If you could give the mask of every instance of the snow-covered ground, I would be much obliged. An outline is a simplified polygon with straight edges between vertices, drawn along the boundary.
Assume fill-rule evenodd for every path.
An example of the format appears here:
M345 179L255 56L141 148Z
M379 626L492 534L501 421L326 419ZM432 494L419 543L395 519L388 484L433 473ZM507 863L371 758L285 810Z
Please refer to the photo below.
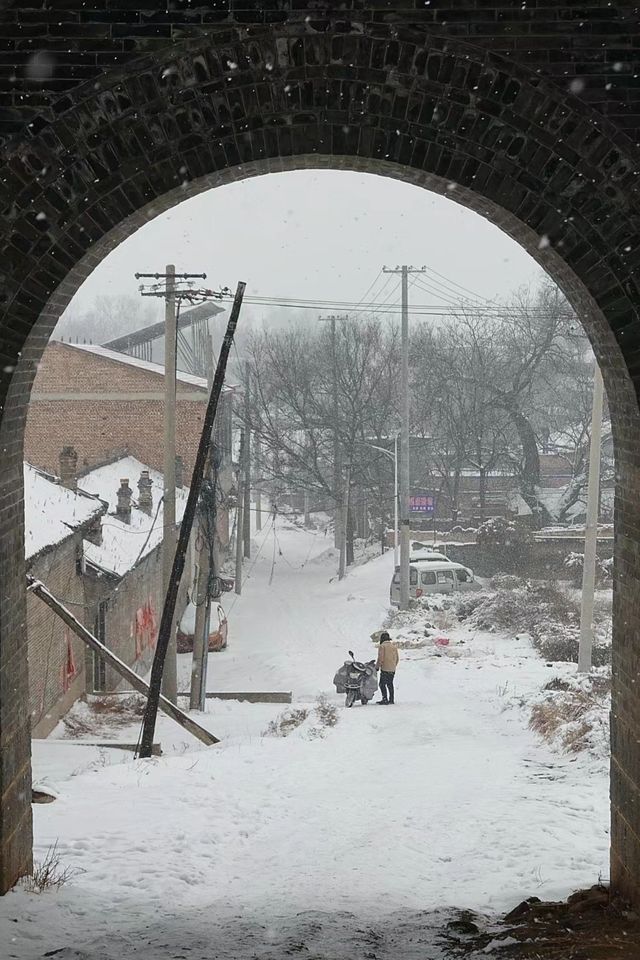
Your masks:
M330 682L350 647L362 659L376 655L370 637L387 615L392 552L354 569L342 583L334 579L335 561L328 536L302 531L281 518L256 535L241 599L228 594L229 649L209 656L209 690L292 690L294 706L311 710L320 692L338 706L339 723L314 738L311 719L286 738L261 735L284 706L210 700L205 722L223 741L207 751L164 717L157 734L167 755L150 761L131 761L130 755L57 741L37 743L34 756L35 777L46 780L60 795L55 802L34 807L37 858L56 842L64 865L78 872L60 891L38 895L17 891L0 900L0 933L7 958L31 960L53 950L61 958L278 957L303 950L309 957L443 958L449 955L436 936L450 906L497 914L528 896L561 897L608 874L608 784L606 759L555 754L527 728L528 713L516 702L531 699L558 672L539 659L526 641L450 625L446 613L434 615L451 642L447 652L431 644L401 653L395 706L344 709ZM188 682L189 656L179 664L184 688ZM118 730L120 739L136 741L138 729Z

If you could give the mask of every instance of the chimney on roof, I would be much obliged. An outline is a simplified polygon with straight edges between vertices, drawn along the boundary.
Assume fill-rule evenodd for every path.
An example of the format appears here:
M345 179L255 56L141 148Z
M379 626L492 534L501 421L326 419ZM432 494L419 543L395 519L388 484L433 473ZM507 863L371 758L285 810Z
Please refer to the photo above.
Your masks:
M139 509L149 515L152 515L153 505L153 498L152 491L153 483L149 475L149 470L143 470L140 475L137 486L139 491L138 502Z
M63 447L59 456L59 472L62 485L73 491L77 491L77 467L78 455L73 446L68 445Z
M175 485L177 489L182 489L184 485L184 462L182 457L176 454L175 461Z
M125 523L130 523L131 519L131 509L132 491L128 484L128 478L123 478L120 482L120 487L117 492L117 501L116 516Z

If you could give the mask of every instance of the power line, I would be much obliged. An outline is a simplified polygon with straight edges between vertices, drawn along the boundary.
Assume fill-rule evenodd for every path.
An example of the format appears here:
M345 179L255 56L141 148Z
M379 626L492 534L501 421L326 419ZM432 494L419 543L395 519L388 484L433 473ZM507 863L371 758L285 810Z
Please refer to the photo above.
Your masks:
M382 276L383 274L381 269L377 275L372 282L359 302L360 304L364 302L371 291L375 285Z
M311 310L317 312L343 311L352 314L363 314L371 316L372 313L393 314L402 312L398 303L389 304L388 299L382 302L374 302L364 305L351 301L312 300L279 298L255 297L245 297L245 302L256 305L276 307L284 309ZM525 315L533 319L549 317L549 310L527 310L511 309L503 305L489 306L480 306L466 302L457 307L452 304L412 304L411 313L416 316L457 317L465 310L472 310L476 315L497 319L512 319L519 315ZM575 316L573 312L559 315L563 319L571 319Z
M436 288L431 288L431 286L420 280L416 277L412 277L410 283L412 287L416 287L422 291L428 293L428 294L442 297L445 305L452 308L460 307L461 303L465 302L460 299L454 300L451 295L443 292Z
M450 280L431 267L426 267L427 273L434 274L448 285L451 285L458 288L467 294L475 300L487 303L490 302L488 298L482 297L462 285L457 283L456 281Z

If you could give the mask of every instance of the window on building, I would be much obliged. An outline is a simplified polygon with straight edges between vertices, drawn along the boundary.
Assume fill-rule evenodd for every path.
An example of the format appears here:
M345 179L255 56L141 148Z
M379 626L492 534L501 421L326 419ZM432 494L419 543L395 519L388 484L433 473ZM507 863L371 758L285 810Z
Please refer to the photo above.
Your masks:
M100 692L106 690L106 666L105 661L94 652L93 655L93 691ZM100 642L106 645L106 618L107 602L104 601L99 603L94 625L94 634Z

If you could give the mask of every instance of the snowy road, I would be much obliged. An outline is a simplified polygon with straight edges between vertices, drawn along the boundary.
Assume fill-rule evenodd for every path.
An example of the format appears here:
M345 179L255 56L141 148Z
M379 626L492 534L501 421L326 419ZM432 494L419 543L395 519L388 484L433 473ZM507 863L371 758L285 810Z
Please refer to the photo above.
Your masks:
M527 714L513 702L538 690L554 673L521 640L451 629L457 657L437 656L432 646L401 653L396 706L343 709L330 683L349 645L362 657L374 655L369 635L385 617L392 558L389 554L354 570L344 583L330 582L334 567L325 540L279 522L276 540L271 530L257 535L258 560L252 564L243 595L230 612L230 650L210 657L209 689L292 689L295 704L310 708L321 691L340 706L339 723L322 738L308 739L310 721L286 739L260 736L282 707L211 701L207 722L224 739L221 747L201 752L163 719L159 738L181 755L95 768L56 783L62 796L53 804L34 808L37 850L40 854L56 841L64 863L81 871L61 892L37 896L17 892L0 901L1 935L9 945L6 957L31 960L55 949L62 958L281 957L304 947L308 957L364 957L434 960L448 955L435 936L443 921L439 909L456 906L494 914L529 896L556 897L607 876L608 781L605 761L554 756L526 727ZM46 764L44 745L38 745L37 763Z

